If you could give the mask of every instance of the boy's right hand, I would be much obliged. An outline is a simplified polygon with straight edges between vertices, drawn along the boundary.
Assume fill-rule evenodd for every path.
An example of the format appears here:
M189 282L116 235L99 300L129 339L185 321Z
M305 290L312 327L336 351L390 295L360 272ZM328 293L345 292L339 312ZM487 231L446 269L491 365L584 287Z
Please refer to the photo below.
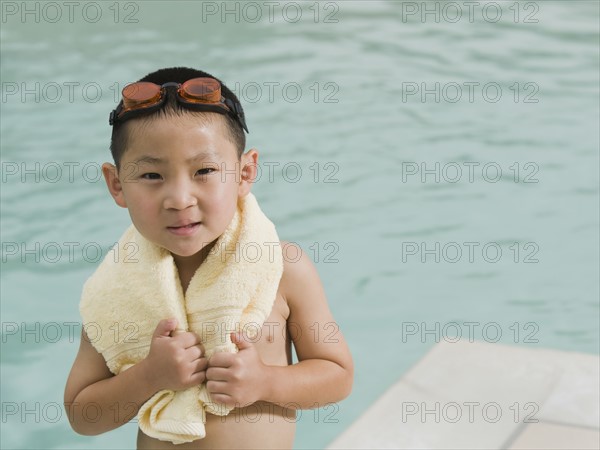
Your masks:
M203 383L206 378L207 359L203 357L203 353L198 336L192 332L175 331L178 324L177 319L164 319L159 322L153 334L149 354L143 361L147 367L146 371L149 381L156 391L165 389L174 390L183 390Z

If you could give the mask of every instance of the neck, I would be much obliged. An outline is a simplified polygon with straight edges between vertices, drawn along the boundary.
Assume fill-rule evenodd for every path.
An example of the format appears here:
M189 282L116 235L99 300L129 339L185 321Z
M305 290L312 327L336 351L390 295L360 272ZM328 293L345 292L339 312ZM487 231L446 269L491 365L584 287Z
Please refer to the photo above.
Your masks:
M184 292L186 291L190 281L196 271L204 262L213 248L217 240L217 239L208 244L195 254L190 256L183 256L172 254L176 267L177 267L180 279Z

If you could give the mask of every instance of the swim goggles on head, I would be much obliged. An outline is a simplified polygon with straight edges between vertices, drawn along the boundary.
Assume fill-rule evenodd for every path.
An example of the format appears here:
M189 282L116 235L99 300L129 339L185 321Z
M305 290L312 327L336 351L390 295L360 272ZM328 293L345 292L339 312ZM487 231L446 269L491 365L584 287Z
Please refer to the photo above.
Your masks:
M153 112L161 108L166 99L166 88L172 86L177 88L177 101L184 107L191 110L206 111L228 114L237 120L244 130L248 133L243 111L240 103L221 96L221 85L218 80L212 78L204 77L191 79L183 83L170 82L160 85L150 82L136 82L125 86L122 92L122 100L115 110L111 111L109 118L110 125L135 117Z

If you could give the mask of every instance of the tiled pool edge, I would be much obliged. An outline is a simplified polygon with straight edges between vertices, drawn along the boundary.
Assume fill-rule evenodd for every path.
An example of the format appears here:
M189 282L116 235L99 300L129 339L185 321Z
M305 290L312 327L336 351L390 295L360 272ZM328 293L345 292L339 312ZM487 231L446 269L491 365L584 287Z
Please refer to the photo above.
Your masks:
M431 449L468 448L489 449L562 448L599 448L600 442L599 386L600 376L600 358L596 355L494 343L461 341L453 343L443 341L436 345L357 419L354 423L326 448L424 448Z

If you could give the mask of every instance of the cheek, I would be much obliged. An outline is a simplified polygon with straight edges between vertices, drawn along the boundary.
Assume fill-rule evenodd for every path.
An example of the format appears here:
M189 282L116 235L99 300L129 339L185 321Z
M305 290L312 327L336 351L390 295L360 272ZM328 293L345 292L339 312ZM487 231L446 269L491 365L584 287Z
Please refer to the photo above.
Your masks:
M229 203L228 196L223 193L224 192L220 192L216 195L206 196L204 204L204 209L213 213L221 215L225 214L229 208Z
M205 197L205 202L203 203L205 211L215 217L220 217L224 222L232 218L237 205L237 190L230 187L221 186L220 190L216 191Z
M128 207L132 213L138 216L150 213L156 209L155 205L157 201L155 196L148 195L148 193L140 192L136 189L132 189L125 192L125 196Z
M237 196L237 184L233 182L234 175L228 175L228 179L226 180L216 177L209 181L211 182L201 186L200 194L205 200L211 204L218 204L222 205L231 203L232 198Z

